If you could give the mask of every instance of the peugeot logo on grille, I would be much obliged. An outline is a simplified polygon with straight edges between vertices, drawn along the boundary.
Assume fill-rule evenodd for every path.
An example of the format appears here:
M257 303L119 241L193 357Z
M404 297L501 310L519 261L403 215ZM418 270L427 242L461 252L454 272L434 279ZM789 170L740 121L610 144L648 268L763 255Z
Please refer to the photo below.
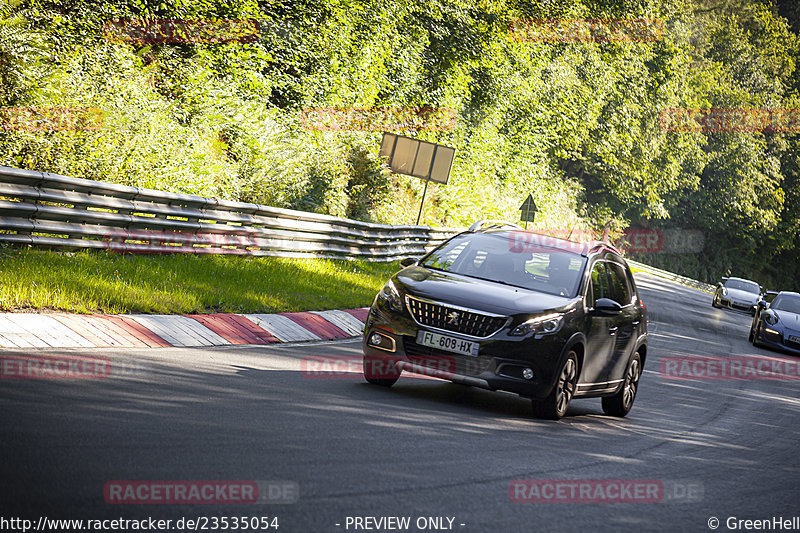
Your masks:
M447 314L447 323L457 326L459 325L460 316L458 312L454 311L451 312Z

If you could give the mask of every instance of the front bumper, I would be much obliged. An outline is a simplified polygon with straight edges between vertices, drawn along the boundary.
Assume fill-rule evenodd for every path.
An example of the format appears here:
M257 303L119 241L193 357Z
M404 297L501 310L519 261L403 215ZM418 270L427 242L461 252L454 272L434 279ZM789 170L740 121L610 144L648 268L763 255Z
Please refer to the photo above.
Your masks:
M733 300L726 297L720 297L718 300L718 305L723 308L730 309L736 311L744 312L748 313L752 315L755 314L757 303L742 302Z
M790 332L774 330L778 333L768 333L764 327L758 332L757 341L761 346L770 348L791 353L791 354L800 355L800 342L791 341L788 337L792 336L800 338L800 332Z
M405 371L495 391L500 390L538 399L546 397L552 390L565 341L556 334L550 338L538 339L508 336L505 329L484 340L479 340L480 346L478 356L468 356L423 346L416 342L417 332L421 329L428 329L417 325L409 315L388 312L377 302L370 311L366 324L362 346L365 359L392 364ZM374 332L386 339L381 347L370 344L370 338ZM455 333L446 334L455 337L463 337Z

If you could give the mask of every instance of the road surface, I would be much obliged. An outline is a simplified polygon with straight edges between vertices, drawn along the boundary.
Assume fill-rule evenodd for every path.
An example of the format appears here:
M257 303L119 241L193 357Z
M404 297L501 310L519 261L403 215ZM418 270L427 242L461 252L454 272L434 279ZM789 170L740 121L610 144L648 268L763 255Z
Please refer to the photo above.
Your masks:
M798 359L755 348L747 342L750 316L711 308L708 294L638 273L640 292L650 312L649 355L634 408L626 419L603 416L598 399L575 400L563 421L534 420L529 402L514 395L484 391L431 379L402 378L392 390L368 385L355 373L326 378L309 372L311 362L330 357L359 361L359 341L247 347L80 350L39 350L36 354L63 358L78 356L107 358L112 372L104 379L0 379L0 466L2 518L141 519L151 517L171 520L222 517L278 517L279 532L406 531L710 531L709 519L717 517L720 531L728 531L729 520L800 517L800 380L673 379L662 366L677 357L750 356L796 364ZM110 489L131 481L204 481L261 481L260 487L285 487L265 503L225 504L108 503ZM618 501L580 502L569 490L570 480L586 480L593 488L618 479L617 488L657 485L657 501ZM563 492L540 494L517 492L516 480L537 480L530 487ZM32 354L4 349L0 358Z

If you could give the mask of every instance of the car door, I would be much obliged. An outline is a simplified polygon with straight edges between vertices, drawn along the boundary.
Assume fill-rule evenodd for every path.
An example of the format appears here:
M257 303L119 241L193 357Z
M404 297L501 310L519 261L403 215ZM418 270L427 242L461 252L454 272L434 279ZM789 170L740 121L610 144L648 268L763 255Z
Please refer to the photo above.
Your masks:
M585 298L585 304L587 309L586 318L587 323L585 328L587 341L582 372L580 378L580 384L588 385L606 381L609 362L613 354L616 329L619 325L615 324L616 317L600 316L593 312L595 304L600 298L610 298L612 294L608 276L607 263L599 259L592 268Z
M619 262L609 261L607 265L610 286L612 294L611 298L622 306L621 312L612 321L611 329L615 338L613 352L606 370L606 379L610 381L622 379L628 363L628 357L633 349L641 317L639 308L634 303L634 296L633 288L628 279L627 268Z

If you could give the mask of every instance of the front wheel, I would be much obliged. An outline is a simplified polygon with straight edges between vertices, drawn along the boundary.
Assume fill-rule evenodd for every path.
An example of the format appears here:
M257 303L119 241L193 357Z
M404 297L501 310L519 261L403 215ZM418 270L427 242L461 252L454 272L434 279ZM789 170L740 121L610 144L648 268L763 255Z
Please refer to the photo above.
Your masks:
M642 368L640 355L636 351L627 369L624 382L622 388L615 395L602 398L602 406L603 410L607 415L623 417L629 412L633 405L637 391Z
M394 363L384 359L364 356L363 361L363 373L366 381L372 384L387 387L393 386L398 381L401 371Z
M557 420L564 416L577 387L578 373L578 365L577 356L574 351L570 351L567 356L560 370L558 379L551 393L544 400L533 399L532 402L534 414L539 418Z
M750 339L754 347L760 347L759 336L759 329L757 325L753 330L752 334L752 338Z

